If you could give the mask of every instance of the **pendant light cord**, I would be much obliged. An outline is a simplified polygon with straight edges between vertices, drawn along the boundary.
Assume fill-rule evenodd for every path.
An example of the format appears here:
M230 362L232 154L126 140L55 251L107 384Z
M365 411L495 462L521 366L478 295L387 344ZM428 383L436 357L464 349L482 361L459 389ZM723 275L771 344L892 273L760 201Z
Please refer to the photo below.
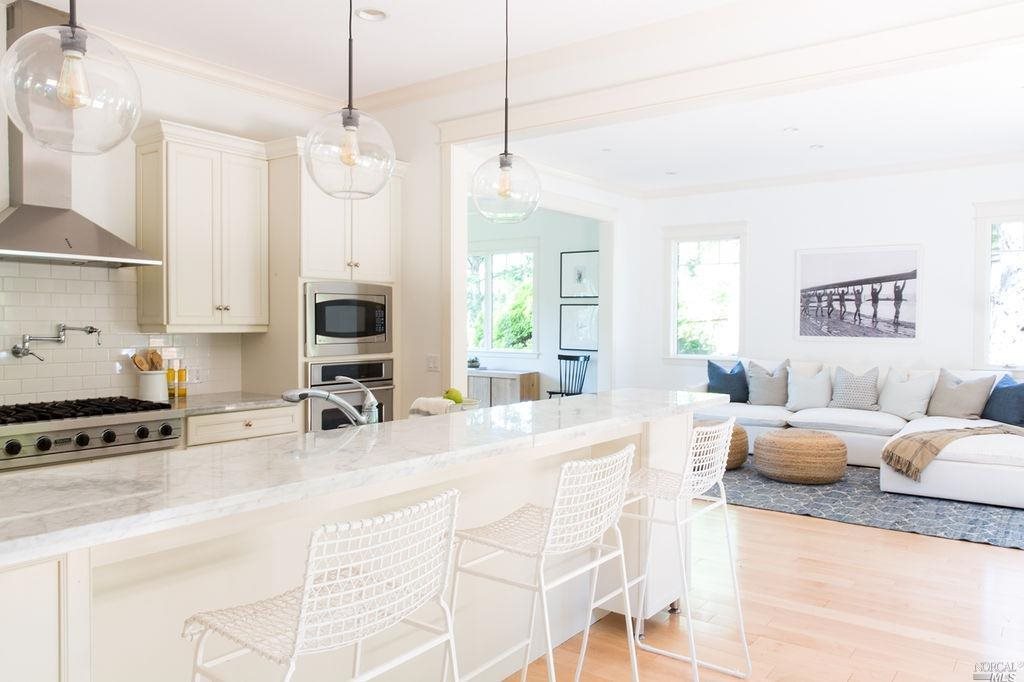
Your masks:
M504 110L504 155L508 156L509 120L509 99L508 95L509 79L509 0L505 0L505 87Z
M70 0L69 9L69 19L68 26L72 28L78 28L77 17L77 13L76 0Z
M353 0L349 0L348 31L348 102L347 109L353 109Z

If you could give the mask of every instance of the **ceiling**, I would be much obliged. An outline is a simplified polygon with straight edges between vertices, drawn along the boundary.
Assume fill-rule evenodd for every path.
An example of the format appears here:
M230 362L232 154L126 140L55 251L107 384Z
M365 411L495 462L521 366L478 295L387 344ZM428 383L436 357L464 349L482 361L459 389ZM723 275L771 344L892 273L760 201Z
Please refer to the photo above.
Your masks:
M1024 153L1024 75L1018 66L1024 61L1024 52L1006 50L982 60L808 91L686 111L671 115L514 141L512 151L540 165L582 176L634 193L656 195L766 182L783 178L936 162L967 157ZM495 148L496 140L473 144L482 152Z
M79 4L80 23L90 25L318 93L341 97L346 87L348 2L341 0L90 0ZM356 93L362 95L382 91L503 60L503 25L504 3L499 0L355 0L355 9L372 7L386 11L389 17L381 23L355 19ZM680 16L711 7L729 4L732 0L576 0L516 0L510 3L511 57L517 57ZM67 9L67 0L42 0L47 4Z

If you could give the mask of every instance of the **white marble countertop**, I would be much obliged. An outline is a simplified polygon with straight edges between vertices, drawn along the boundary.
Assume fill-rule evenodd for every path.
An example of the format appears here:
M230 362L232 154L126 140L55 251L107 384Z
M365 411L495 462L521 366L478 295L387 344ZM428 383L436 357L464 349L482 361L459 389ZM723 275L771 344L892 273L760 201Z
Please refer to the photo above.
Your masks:
M727 397L715 394L643 389L621 389L597 394L524 403L300 436L287 436L115 457L0 474L0 567L150 533L378 483L436 473L452 467L623 426L668 417L726 401Z
M172 409L182 410L185 416L191 416L203 414L211 414L244 410L261 409L292 406L278 395L269 395L237 391L231 392L205 393L192 393L184 398L180 398L170 401Z

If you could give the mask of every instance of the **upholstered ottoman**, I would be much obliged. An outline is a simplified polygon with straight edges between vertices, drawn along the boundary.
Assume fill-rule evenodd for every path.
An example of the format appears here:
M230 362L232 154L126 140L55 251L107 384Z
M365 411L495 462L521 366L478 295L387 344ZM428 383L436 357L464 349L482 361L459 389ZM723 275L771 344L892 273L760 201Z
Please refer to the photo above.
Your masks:
M826 432L802 429L778 429L758 435L754 445L754 465L758 472L771 479L784 482L806 484L821 484L832 483L842 479L845 473L847 458L846 446L838 437Z
M730 444L730 448L728 456L726 470L732 470L741 467L747 460L749 453L749 442L746 430L741 426L736 424L733 428ZM711 425L720 423L724 420L716 420L709 419L695 421L693 426Z

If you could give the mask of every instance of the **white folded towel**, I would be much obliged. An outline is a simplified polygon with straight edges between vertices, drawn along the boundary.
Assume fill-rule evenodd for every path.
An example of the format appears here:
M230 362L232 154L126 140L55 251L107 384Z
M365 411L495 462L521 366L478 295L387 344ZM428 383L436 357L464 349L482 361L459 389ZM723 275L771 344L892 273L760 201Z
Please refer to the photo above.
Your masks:
M419 397L414 400L409 412L409 417L440 415L447 414L455 403L451 400L441 397Z

